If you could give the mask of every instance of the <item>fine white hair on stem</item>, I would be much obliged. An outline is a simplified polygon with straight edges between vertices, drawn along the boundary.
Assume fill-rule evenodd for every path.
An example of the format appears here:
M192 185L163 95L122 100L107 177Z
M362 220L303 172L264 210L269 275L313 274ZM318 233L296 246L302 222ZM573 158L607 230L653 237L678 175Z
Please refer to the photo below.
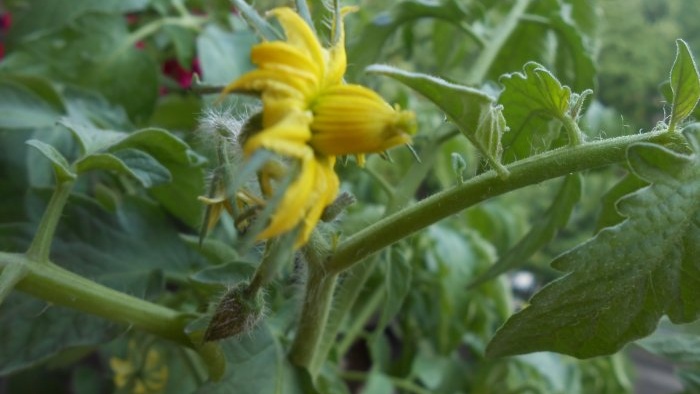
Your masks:
M238 139L245 124L246 118L237 114L235 110L231 107L211 107L205 109L199 118L198 134L205 145L212 146L218 144L222 139L235 150L240 150Z

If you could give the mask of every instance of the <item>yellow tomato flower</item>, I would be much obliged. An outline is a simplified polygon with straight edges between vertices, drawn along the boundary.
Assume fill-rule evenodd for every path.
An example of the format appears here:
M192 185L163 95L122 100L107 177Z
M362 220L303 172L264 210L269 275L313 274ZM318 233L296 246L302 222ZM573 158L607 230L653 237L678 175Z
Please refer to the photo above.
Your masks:
M111 368L114 372L114 383L117 389L121 392L126 392L134 394L156 394L164 392L168 377L168 367L164 362L159 352L153 348L148 349L143 360L142 350L138 349L135 341L129 341L127 359L122 359L114 357L110 359L109 363Z
M356 155L361 166L366 153L381 152L397 145L408 143L416 128L414 114L391 106L373 91L363 86L344 83L343 78L346 68L346 57L343 27L335 45L327 49L322 47L309 25L297 14L289 8L278 8L269 12L278 20L286 35L286 41L264 42L253 47L250 58L258 68L246 74L226 87L222 94L233 92L252 92L260 94L263 104L262 129L242 141L244 153L248 155L259 149L267 149L300 162L300 173L287 190L267 228L259 235L259 239L271 238L303 224L297 246L304 244L326 206L333 202L338 192L339 181L334 171L335 157L341 155ZM340 13L345 14L351 10L346 8Z

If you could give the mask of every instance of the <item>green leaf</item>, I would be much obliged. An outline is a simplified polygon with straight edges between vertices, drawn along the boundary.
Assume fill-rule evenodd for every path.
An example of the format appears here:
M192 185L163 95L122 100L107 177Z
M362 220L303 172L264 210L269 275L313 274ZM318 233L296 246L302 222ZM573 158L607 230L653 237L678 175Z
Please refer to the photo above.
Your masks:
M231 286L242 282L251 278L255 270L255 266L246 262L235 261L205 268L189 276L190 279L196 282L209 285L214 285Z
M530 3L527 14L533 19L527 22L522 21L508 39L490 68L489 73L490 78L495 79L500 75L516 70L528 61L535 61L544 64L564 81L578 91L594 88L596 76L595 61L595 42L597 34L591 20L597 19L595 1L575 0L541 0ZM500 29L499 25L495 24L493 29Z
M199 225L201 212L201 204L196 198L203 193L204 185L204 173L202 168L205 162L203 158L191 150L185 142L165 130L154 128L139 130L129 134L117 131L103 130L90 125L78 122L72 119L64 119L60 122L74 133L86 154L108 151L112 153L125 149L136 149L146 152L155 159L170 172L172 182L156 185L148 191L172 213L188 225L194 228ZM161 175L165 174L160 170Z
M584 36L591 40L597 39L598 29L601 20L600 13L600 2L597 0L568 0L565 2L571 5L570 14L567 15Z
M154 112L148 123L153 126L175 131L186 131L190 132L196 129L198 124L198 119L196 115L202 113L203 105L201 98L190 95L185 96L179 95L167 95L159 99Z
M557 35L558 40L556 64L556 71L561 79L571 84L572 88L576 91L582 91L595 88L596 82L595 49L590 43L592 37L584 35L578 27L565 15L559 14L551 18L551 25Z
M197 165L169 162L164 162L160 158L156 157L170 171L173 180L166 184L159 185L149 189L149 193L156 199L173 215L192 228L198 228L201 222L202 207L200 201L196 198L204 193L205 185L205 173L201 165Z
M148 191L167 209L185 223L193 228L197 228L200 224L201 204L196 198L204 193L205 186L203 167L206 161L190 149L187 144L170 133L161 129L149 128L132 133L111 148L112 150L130 148L142 150L149 153L170 171L172 178L171 182L153 187Z
M198 236L188 235L182 234L181 237L189 247L206 257L213 265L218 265L236 262L239 258L237 253L233 247L229 243L211 238L205 239L201 244Z
M25 142L39 151L45 157L50 160L56 176L58 183L75 179L76 175L71 168L65 157L52 146L41 141L32 139Z
M436 354L434 349L424 340L418 343L417 351L415 356L412 361L412 374L426 387L432 392L436 392L442 382L444 382L450 366L451 360L446 356Z
M558 137L561 124L559 120L566 116L572 91L567 87L562 85L552 74L539 64L531 62L524 65L524 73L517 72L503 76L500 81L504 88L499 98L499 104L504 106L503 114L510 131L503 136L504 162L510 162L527 157L539 151L547 150L552 142Z
M126 34L121 40L111 45L118 46L116 51L105 56L97 65L92 68L87 80L90 86L98 88L103 95L112 102L121 105L132 120L137 123L142 123L149 119L154 109L158 94L158 81L159 73L158 65L153 58L146 53L135 48L128 48L120 50L119 46L124 46L128 41Z
M111 152L129 148L141 150L149 153L163 163L167 162L188 163L199 164L202 159L191 152L188 145L180 139L166 130L155 128L146 128L127 134L122 134L126 137L118 141L108 148Z
M60 116L60 112L31 90L21 85L12 82L4 81L0 81L0 128L15 129L23 129L43 127L52 125L57 121Z
M573 174L566 177L552 203L545 213L534 222L529 232L514 246L507 251L497 262L470 284L470 287L475 287L502 274L507 271L527 262L528 259L553 239L557 232L567 224L575 206L581 197L582 180L580 174Z
M625 196L634 192L649 184L630 172L618 183L609 190L603 197L601 201L602 205L601 211L596 226L596 233L604 228L613 226L621 222L625 219L620 213L617 208L618 201Z
M104 320L63 307L49 305L44 302L16 292L9 296L0 308L0 341L3 345L0 349L0 376L4 376L36 365L65 349L75 347L92 345L108 341L119 333L115 326Z
M675 332L665 332L661 330L648 337L636 342L637 345L652 353L668 359L676 363L700 365L700 336L695 334Z
M171 175L167 168L163 167L157 160L145 152L133 149L125 149L117 151L113 154L109 153L98 153L87 156L75 163L79 173L82 173L94 170L103 170L112 171L133 177L136 180L140 182L143 187L148 188L160 184L166 183L171 181Z
M592 239L557 258L552 265L568 274L549 284L533 297L529 306L509 319L488 346L488 355L499 356L546 350L559 352L582 358L614 353L627 343L650 334L665 313L675 323L692 322L700 316L700 262L697 258L700 252L700 155L683 155L657 145L643 143L628 148L628 159L633 173L651 184L618 201L619 212L627 218L624 222L601 231ZM689 136L696 148L694 137Z
M127 134L119 131L105 130L100 129L86 122L82 122L68 118L62 118L58 123L65 127L74 135L80 146L82 154L86 156L106 149L125 138Z
M410 0L396 3L388 12L379 14L368 25L362 26L361 33L356 40L349 40L348 51L348 76L350 80L355 80L360 72L368 65L378 61L385 43L396 32L400 30L401 25L423 18L433 18L448 21L460 29L464 29L463 24L467 17L463 4L455 0L450 0L443 2L429 2L417 0Z
M135 11L144 7L133 1L107 0L96 2L89 0L73 0L69 3L63 3L50 0L34 0L31 7L17 7L13 13L13 19L12 38L32 35L47 35L52 32L68 25L80 17L91 12L114 13L120 14L127 11Z
M168 169L162 165L152 156L142 151L134 149L121 149L113 153L115 157L125 164L126 168L130 171L130 175L134 177L141 183L143 187L148 188L158 185L169 183L172 179L171 175Z
M389 323L400 310L411 288L412 280L412 267L409 260L396 248L392 248L388 255L384 275L385 301L377 327L376 331L377 335L382 335L384 327Z
M384 374L380 372L375 372L370 373L364 388L361 393L364 394L379 394L390 393L394 391L394 386L390 379Z
M64 100L48 79L28 75L14 74L12 75L0 75L0 81L17 84L30 91L35 94L53 107L58 113L66 113L66 108Z
M108 212L95 202L81 197L73 196L66 207L54 239L51 256L53 262L71 271L132 295L152 299L159 297L164 291L163 271L178 275L184 275L203 266L203 259L182 242L172 223L157 205L143 199L126 196L114 212ZM21 294L11 294L0 308L0 375L27 368L49 358L58 352L77 346L88 346L105 342L124 331L124 327L118 327L104 320L70 309L51 305ZM15 235L18 230L12 230L11 235ZM47 193L42 200L49 200ZM3 241L8 238L3 234Z
M48 77L54 81L77 85L85 88L98 90L113 103L122 106L134 121L141 122L147 120L151 113L158 95L159 66L151 55L134 47L126 21L121 13L114 13L86 10L65 26L57 26L56 30L36 32L18 40L13 48L11 62L6 66L9 70Z
M202 82L213 85L226 85L253 68L249 55L251 49L258 41L255 35L249 31L228 32L214 25L207 25L197 39L197 50L202 70Z
M431 337L440 353L447 354L462 342L466 331L481 335L484 329L490 333L494 329L493 320L501 321L500 316L494 316L493 305L503 302L502 295L491 292L496 286L490 287L488 283L483 288L465 293L466 287L473 278L488 267L495 259L495 249L474 231L457 231L446 226L431 226L421 238L421 248L424 252L416 256L417 264L428 267L429 277L419 277L420 271L414 272L414 282L422 279L423 283L418 282L412 287L428 289L424 291L424 307L419 312L422 317L419 323L422 330L433 333Z
M113 130L132 130L134 127L123 108L110 103L101 95L93 91L83 89L73 86L68 86L63 91L68 112L68 118L73 122L80 124L92 124L102 129Z
M484 148L484 153L488 154L487 144L475 134L482 120L483 113L490 110L493 98L479 90L465 86L454 84L438 78L423 74L409 72L383 65L374 65L367 68L367 72L389 76L422 94L442 110L448 117L477 147Z
M197 394L226 394L234 392L240 394L279 393L285 387L284 372L284 355L266 325L262 325L249 334L221 342L222 349L227 359L226 371L221 381L206 383L197 390Z
M675 126L680 123L692 113L700 97L700 79L696 65L687 43L680 39L676 41L677 49L677 55L672 68L670 78L673 95L673 102L669 124L669 129L673 130Z

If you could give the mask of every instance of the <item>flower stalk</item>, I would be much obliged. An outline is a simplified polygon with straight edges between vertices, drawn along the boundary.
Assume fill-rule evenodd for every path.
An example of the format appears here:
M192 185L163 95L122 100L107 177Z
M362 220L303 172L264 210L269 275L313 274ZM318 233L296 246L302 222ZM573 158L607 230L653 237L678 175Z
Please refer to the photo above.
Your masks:
M308 281L300 319L295 338L291 348L289 357L293 364L307 369L312 377L316 375L323 361L317 357L331 305L337 278L337 274L328 274L323 267L310 265Z
M308 245L302 249L307 263L308 274L301 314L297 330L289 355L291 362L296 365L307 369L312 377L316 376L324 359L318 356L323 354L321 349L338 275L327 272L324 262L328 253L328 247L318 231L312 234Z

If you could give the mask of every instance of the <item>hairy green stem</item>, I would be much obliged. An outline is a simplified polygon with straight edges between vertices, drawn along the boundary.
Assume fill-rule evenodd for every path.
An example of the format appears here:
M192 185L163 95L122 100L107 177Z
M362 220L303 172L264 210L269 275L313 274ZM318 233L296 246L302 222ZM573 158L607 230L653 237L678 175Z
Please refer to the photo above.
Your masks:
M68 307L142 330L186 346L192 346L191 341L184 332L184 328L189 320L187 316L175 310L120 292L68 271L48 261L39 262L23 254L0 252L0 267L4 271L12 265L19 265L27 269L24 277L16 283L16 289L51 303Z
M313 378L316 374L324 360L320 360L317 356L328 317L336 283L337 275L328 273L322 265L309 264L309 273L301 316L294 341L290 351L290 359L293 364L307 369Z
M14 288L19 281L25 277L27 273L27 269L24 265L20 264L10 264L2 269L0 272L0 304L1 306L5 299ZM0 267L2 267L2 263L0 261Z
M38 226L37 231L27 252L26 253L29 258L39 263L47 263L49 260L50 249L57 225L63 212L63 209L70 195L74 182L70 181L58 182L40 222Z
M246 290L246 294L250 297L257 295L258 291L269 284L275 277L281 267L285 264L290 262L290 254L293 241L297 238L298 231L293 231L284 237L267 243L265 253L252 278Z
M518 0L505 18L503 22L499 24L493 36L489 41L473 66L470 73L467 77L466 82L473 85L482 82L502 48L519 23L521 18L524 14L532 0Z
M569 145L574 146L581 145L584 141L583 134L575 120L569 116L563 116L561 119L565 130L569 139Z
M451 189L443 191L421 201L412 206L387 217L356 233L340 244L326 266L331 273L339 273L349 268L366 257L438 221L487 199L527 186L572 173L620 162L625 159L627 146L635 142L677 143L685 140L680 134L658 131L591 142L573 147L565 147L550 151L512 163L506 166L512 175L506 180L502 179L492 170L481 174Z

